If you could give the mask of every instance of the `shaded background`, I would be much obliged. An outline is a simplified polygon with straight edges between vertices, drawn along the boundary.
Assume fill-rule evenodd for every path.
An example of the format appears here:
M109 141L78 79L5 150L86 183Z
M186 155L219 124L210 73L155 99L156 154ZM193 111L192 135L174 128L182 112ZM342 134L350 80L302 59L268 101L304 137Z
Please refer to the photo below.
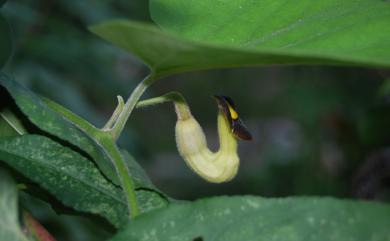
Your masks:
M176 150L174 136L175 115L171 104L135 110L120 140L120 145L131 152L153 180L156 186L173 198L191 200L212 195L257 195L275 197L298 195L315 195L378 200L387 203L390 199L390 102L390 70L352 67L308 66L273 66L267 67L214 70L182 74L158 81L147 92L144 98L160 95L173 90L181 92L186 98L194 114L205 130L211 148L217 149L216 117L217 108L211 96L217 92L230 96L235 100L242 118L255 138L253 142L240 142L239 150L242 162L238 175L233 181L226 184L214 184L206 183L188 169ZM127 97L136 84L148 73L148 69L134 57L96 37L87 30L88 25L112 18L127 18L150 22L147 1L141 0L134 1L122 0L109 1L87 0L69 0L65 1L45 0L36 1L9 0L2 10L14 31L14 55L4 70L32 90L60 103L98 126L103 126L116 105L116 95ZM100 230L97 225L83 218L55 214L47 204L29 197L21 197L31 211L60 240L103 240L111 235L112 229Z

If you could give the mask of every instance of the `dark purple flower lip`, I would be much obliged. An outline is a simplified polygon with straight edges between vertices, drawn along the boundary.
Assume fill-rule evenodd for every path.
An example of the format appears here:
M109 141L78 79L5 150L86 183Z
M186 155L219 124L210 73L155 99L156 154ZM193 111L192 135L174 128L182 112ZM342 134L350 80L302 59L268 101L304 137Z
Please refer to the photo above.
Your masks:
M252 140L253 138L252 136L240 118L236 109L235 105L233 101L230 97L222 95L214 95L215 100L216 99L218 107L221 110L225 117L228 121L230 125L231 130L234 136L242 140Z

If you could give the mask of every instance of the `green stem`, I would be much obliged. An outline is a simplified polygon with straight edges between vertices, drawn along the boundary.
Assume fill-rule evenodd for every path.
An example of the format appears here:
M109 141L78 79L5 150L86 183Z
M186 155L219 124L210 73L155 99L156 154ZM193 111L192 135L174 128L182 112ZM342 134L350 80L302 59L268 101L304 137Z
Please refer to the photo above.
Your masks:
M171 92L170 92L161 96L148 99L140 101L136 104L136 108L142 108L150 106L164 103L169 102L178 102L185 103L185 100L183 96L178 92L173 91Z
M113 162L123 190L126 198L128 208L130 213L130 217L133 218L139 214L139 210L138 203L134 186L130 173L124 160L121 155L116 143L116 141L119 137L129 117L140 97L145 91L154 81L155 77L152 73L139 83L130 96L124 106L122 98L118 96L118 105L110 119L104 127L100 130L99 143L107 152Z
M178 92L173 91L159 97L157 97L141 101L137 103L136 108L140 108L158 104L161 104L167 102L173 102L175 106L175 110L177 115L179 119L183 120L188 118L192 115L185 100L183 96Z
M138 203L135 190L134 185L125 161L122 156L116 144L111 135L107 135L107 133L102 133L99 139L99 142L105 150L110 157L113 162L123 190L125 195L130 215L130 218L133 218L139 214L139 210Z
M177 92L170 92L163 96L154 98L137 103L141 96L149 86L153 83L156 78L152 73L143 80L143 81L139 83L130 96L124 106L121 97L118 98L118 105L110 119L101 131L99 142L111 158L113 162L123 190L125 194L130 214L132 218L139 214L139 209L133 182L128 169L115 143L119 137L131 113L135 107L142 107L162 103L169 101L173 101L176 108L187 108L186 103L182 95Z
M153 73L149 75L139 83L130 96L126 102L126 103L122 111L118 117L117 120L110 131L111 134L114 140L118 139L131 113L136 105L136 104L141 96L149 86L153 83L155 79L155 75Z

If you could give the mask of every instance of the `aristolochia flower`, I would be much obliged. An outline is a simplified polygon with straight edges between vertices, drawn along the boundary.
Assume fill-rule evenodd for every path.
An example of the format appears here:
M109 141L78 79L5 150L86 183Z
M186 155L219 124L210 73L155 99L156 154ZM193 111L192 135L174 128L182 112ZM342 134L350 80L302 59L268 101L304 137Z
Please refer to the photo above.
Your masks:
M176 113L178 119L176 125L176 141L179 153L193 171L209 182L218 183L226 182L230 180L236 175L239 165L239 158L237 152L237 139L251 140L252 138L240 119L236 110L233 102L229 97L223 96L215 96L219 108L218 117L218 130L220 145L219 150L215 152L210 151L208 147L204 132L199 124L192 115L188 106L185 102L183 98L178 98L174 101Z

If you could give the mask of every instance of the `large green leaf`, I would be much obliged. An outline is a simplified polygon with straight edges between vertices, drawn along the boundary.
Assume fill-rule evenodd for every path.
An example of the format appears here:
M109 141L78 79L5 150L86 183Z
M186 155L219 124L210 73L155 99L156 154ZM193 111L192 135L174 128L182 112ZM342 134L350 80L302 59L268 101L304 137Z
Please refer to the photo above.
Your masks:
M347 0L343 1L331 0L320 1L300 0L296 1L266 0L255 1L249 0L212 1L206 0L194 1L182 0L152 0L150 6L152 17L162 30L152 25L115 20L92 26L90 31L138 56L155 71L161 75L207 68L275 64L348 64L390 66L390 31L386 31L390 20L390 2L380 0Z
M108 182L91 162L76 152L55 142L48 138L42 136L32 135L25 135L18 137L0 138L0 159L18 171L39 184L50 192L66 205L81 211L100 215L104 217L117 227L119 227L127 221L128 215L126 209L126 203L121 189ZM136 191L142 213L166 205L166 199L153 191L143 190Z
M151 13L154 20L164 29L178 34L186 38L197 41L254 50L277 50L288 53L295 53L301 55L332 56L337 59L343 59L351 61L357 61L390 64L390 46L388 41L390 37L390 32L386 30L390 21L390 2L380 0L324 0L320 1L302 0L289 1L281 0L262 0L256 1L248 0L214 1L202 0L189 2L185 0L151 0Z
M115 170L112 164L106 154L98 145L88 133L94 132L95 128L87 123L85 125L81 126L69 120L67 116L61 115L51 108L36 95L9 78L4 74L0 73L0 84L5 87L13 98L20 109L29 119L30 121L43 130L49 133L59 137L77 146L89 154L97 163L104 174L111 179L116 180Z
M247 197L225 197L206 199L192 203L171 205L163 209L143 215L127 225L125 229L114 237L111 241L191 241L195 240L214 241L262 241L278 240L289 241L318 241L322 240L343 241L347 240L362 241L390 241L390 206L382 204L344 200L339 200L331 198L308 198L310 197L270 199L245 196Z
M104 39L134 54L141 59L158 75L167 75L180 72L202 69L237 66L246 66L258 64L266 64L275 63L286 64L295 62L298 63L321 63L326 61L318 57L311 57L291 56L281 53L258 53L236 49L213 46L187 41L174 36L168 33L164 32L152 25L123 20L114 20L90 27L90 30Z
M27 116L30 121L41 129L66 141L78 147L90 155L97 164L102 172L116 184L118 181L115 170L109 157L104 150L96 141L92 135L97 131L95 127L91 125L80 117L65 108L54 102L36 95L16 82L12 80L5 75L0 73L0 84L6 88L22 112ZM130 169L131 175L135 177L135 184L137 188L146 188L153 189L154 187L141 168L138 164L134 163L130 166L136 168ZM135 162L127 153L128 163ZM137 177L145 177L143 179Z
M24 241L28 241L28 240L21 230L19 225L18 218L18 212L17 191L16 186L9 176L2 170L0 170L0 214L1 212L0 219L0 240Z

